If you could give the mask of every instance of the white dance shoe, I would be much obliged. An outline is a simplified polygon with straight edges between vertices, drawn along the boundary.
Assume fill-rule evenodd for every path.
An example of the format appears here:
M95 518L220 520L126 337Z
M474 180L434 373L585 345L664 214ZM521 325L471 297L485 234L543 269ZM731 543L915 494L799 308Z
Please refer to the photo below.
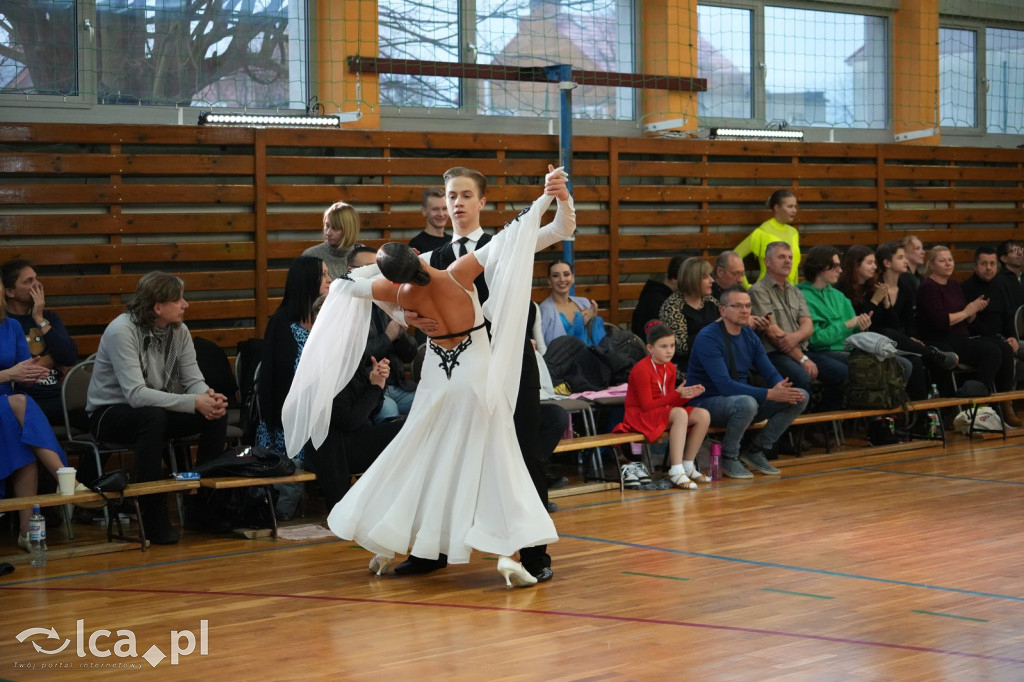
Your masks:
M526 587L531 586L537 583L537 579L532 575L518 562L507 556L500 556L498 560L497 567L498 572L505 578L507 590L515 587Z
M369 564L369 571L379 576L383 576L389 573L391 566L395 559L394 557L387 557L380 555L375 555Z

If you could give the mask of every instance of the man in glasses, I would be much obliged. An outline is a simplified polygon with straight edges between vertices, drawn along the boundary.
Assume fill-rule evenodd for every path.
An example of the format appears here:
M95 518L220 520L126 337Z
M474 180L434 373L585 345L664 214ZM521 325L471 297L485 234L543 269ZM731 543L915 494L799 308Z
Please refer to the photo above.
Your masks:
M751 314L751 296L738 287L723 291L720 297L720 321L703 328L695 339L688 365L687 381L692 385L702 384L706 391L689 403L707 409L711 416L711 425L725 429L722 447L722 470L725 475L734 478L753 478L744 465L766 475L778 475L780 471L769 463L766 456L795 418L803 412L808 402L808 393L782 377L770 361L758 336L749 326ZM748 446L741 453L740 440L752 422L767 419L767 424L753 436ZM752 371L756 371L765 378L770 388L755 387L748 382Z
M1024 249L1019 241L1007 240L999 244L996 251L998 259L1003 265L996 278L1004 282L1011 293L1012 297L1011 304L1016 308L1024 303Z

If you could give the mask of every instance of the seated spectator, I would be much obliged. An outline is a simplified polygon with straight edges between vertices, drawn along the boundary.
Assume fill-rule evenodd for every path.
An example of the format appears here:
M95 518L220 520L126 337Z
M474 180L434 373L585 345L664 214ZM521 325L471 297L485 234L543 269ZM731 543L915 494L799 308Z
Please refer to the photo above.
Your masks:
M809 340L809 349L817 353L825 354L844 363L848 363L849 353L844 350L844 342L849 336L868 329L872 324L872 312L856 313L850 300L834 286L843 272L837 248L825 245L816 245L805 254L804 268L805 280L797 286L803 293L812 317L814 332ZM872 281L875 272L874 255L869 248L862 247L850 247L857 250L851 260L851 267L855 272L853 281L864 278L866 282ZM913 369L912 361L898 354L896 358L903 369L904 376L908 381ZM860 288L865 288L862 282Z
M911 369L906 388L910 398L916 400L928 398L930 382L925 364L941 376L957 365L956 353L942 351L934 346L926 346L912 336L916 333L914 293L915 285L908 279L904 248L900 242L891 242L880 247L876 255L867 247L858 245L850 248L843 257L843 266L837 287L852 301L854 313L871 315L871 330L892 340L903 358L910 363Z
M261 420L256 433L256 444L282 453L286 452L285 439L281 418L282 407L291 385L295 370L313 322L313 308L315 300L328 292L330 284L327 265L317 258L302 255L293 261L288 270L283 298L278 308L268 321L264 336L258 382ZM298 465L302 465L307 446L295 459Z
M450 242L450 238L445 235L445 230L448 220L448 212L443 190L435 187L424 190L421 208L421 212L426 222L425 228L410 240L409 245L419 253L424 254L446 245Z
M778 440L795 418L803 412L809 400L808 394L783 378L768 359L763 345L749 325L751 299L748 293L737 288L723 291L719 304L721 320L704 328L695 339L688 366L688 382L704 386L704 393L692 399L691 404L709 411L711 425L725 429L722 446L722 470L725 475L734 478L752 478L751 474L743 465L767 475L778 475L780 471L767 461L766 453L771 452ZM766 419L767 425L753 434L748 446L741 453L740 446L742 437L752 423ZM753 371L759 372L771 388L755 387L748 382Z
M1018 240L1006 240L997 246L997 256L1002 266L997 277L1006 283L1011 296L1011 303L1015 308L1024 305L1024 249Z
M31 355L20 324L6 315L5 297L0 297L0 497L3 496L6 480L10 477L13 495L17 497L31 497L38 493L38 460L56 480L57 469L67 465L66 458L44 414L32 398L19 390L23 387L29 386L49 375L49 370ZM19 528L18 545L28 552L29 509L19 511Z
M908 280L914 285L915 297L916 291L923 279L923 273L927 256L923 244L919 238L913 235L907 235L901 241L906 256Z
M213 460L225 450L227 398L207 386L198 367L194 346L188 329L183 320L187 307L182 280L170 274L154 271L143 276L138 282L135 294L126 311L109 324L102 334L88 391L86 409L90 418L90 430L98 440L134 444L132 482L160 481L164 476L162 464L170 439L199 434L197 463ZM172 544L178 542L178 534L169 522L166 495L156 494L139 498L148 540L156 544ZM218 531L229 530L231 525L213 517L202 507L198 496L192 496L186 507L186 529Z
M998 391L1011 390L1014 378L1014 362L1012 349L1005 342L981 337L970 337L969 325L979 312L987 307L988 301L980 296L967 303L962 287L952 276L955 269L954 259L948 247L936 246L931 249L927 263L929 275L921 284L917 300L918 326L923 340L940 348L951 350L957 354L961 361L975 367L979 381L987 387L995 386ZM1021 424L1014 412L1012 404L1008 402L1004 404L1004 421L1015 428Z
M64 371L76 363L78 356L78 349L58 314L47 309L43 285L30 262L21 258L4 263L0 270L8 318L19 323L27 340L29 351L34 358L38 358L37 365L48 369L47 374L37 382L24 387L25 394L31 397L42 410L50 424L63 425L63 414L61 387ZM88 428L84 413L78 426L84 429Z
M1011 289L1014 285L1010 278L998 276L996 251L993 247L983 246L977 248L974 255L974 272L962 285L966 300L973 300L981 296L987 299L988 305L976 315L975 319L968 324L972 334L1005 342L1012 350L1015 358L1022 359L1022 349L1016 336L1015 321L1017 307L1014 295Z
M711 294L713 279L711 274L712 268L706 261L697 257L692 257L685 260L679 270L677 281L677 291L670 295L662 305L660 312L660 319L673 333L675 338L673 363L685 370L694 339L699 331L719 318L718 302Z
M825 411L841 409L843 390L848 374L848 364L827 353L809 351L809 340L815 328L803 292L789 281L793 266L792 251L787 243L777 242L768 245L765 254L766 276L752 286L750 292L754 314L770 319L762 337L770 360L782 376L810 395L812 382L817 379L823 386L822 397L816 408Z
M773 217L764 222L742 241L735 249L735 253L742 259L752 254L757 258L760 266L759 281L765 277L767 268L766 259L766 249L771 243L782 242L789 246L792 256L792 269L788 276L790 284L796 285L798 281L798 269L801 259L799 243L799 233L792 224L798 211L798 203L793 191L782 189L772 193L767 202L768 208L773 212ZM749 289L750 285L744 273L743 286Z
M566 261L558 259L548 265L548 275L552 293L540 304L542 329L545 343L549 345L553 339L567 335L580 339L588 346L597 346L605 335L603 319L597 315L597 302L582 297L569 295L574 283L574 275L572 267Z
M415 395L415 384L405 379L405 363L413 363L418 351L418 346L414 339L407 333L407 328L393 319L377 306L373 306L371 312L371 321L368 342L365 353L369 357L389 360L389 372L383 407L374 418L374 422L379 422L401 415L408 415ZM350 269L375 264L376 250L369 247L357 245L353 249L350 259Z
M690 400L704 392L701 385L687 385L685 381L676 386L677 371L671 360L675 353L674 333L662 323L654 321L649 325L647 337L648 361L637 362L629 376L623 422L613 428L614 432L635 432L644 434L648 441L654 442L669 430L668 448L670 465L668 477L674 486L688 490L697 489L697 483L709 482L709 478L696 469L695 460L708 429L710 417L706 409L686 405ZM631 479L639 485L639 474L632 469L636 464L625 464L622 473L622 480L627 486Z
M646 338L645 328L649 322L659 318L661 306L668 297L676 291L680 267L686 258L678 255L670 259L664 281L649 279L643 287L632 315L631 329L635 335L642 339Z
M377 362L371 358L366 366L357 371L353 378L334 398L328 435L319 448L313 448L308 441L305 447L307 468L316 473L318 486L324 493L327 509L332 509L349 490L352 475L363 473L392 441L404 423L404 419L395 419L378 424L374 423L373 418L383 405L384 391L390 370L387 358Z
M331 280L342 277L348 272L348 258L352 247L358 238L360 226L358 214L354 207L344 202L335 202L323 213L323 228L324 242L303 251L302 256L318 258L326 264Z
M721 292L742 283L745 277L745 273L743 261L735 251L728 250L722 252L716 259L713 274L714 281L711 294L717 301L720 297Z

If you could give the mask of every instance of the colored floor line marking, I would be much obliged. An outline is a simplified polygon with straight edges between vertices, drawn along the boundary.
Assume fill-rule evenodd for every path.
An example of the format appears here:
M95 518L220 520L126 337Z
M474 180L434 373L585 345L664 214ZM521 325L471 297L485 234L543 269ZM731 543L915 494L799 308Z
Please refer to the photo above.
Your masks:
M674 580L681 581L689 581L690 578L674 576L661 575L630 571L622 571L622 574L628 575L657 578Z
M340 542L340 539L327 539L244 551L195 557L131 566L127 566L42 578L36 578L0 584L0 589L17 586L42 583L79 577L83 577L200 561L251 555L265 552L295 549L316 545ZM644 495L572 507L560 507L559 512L618 504L641 502L674 494L741 489L753 484L776 483L803 477L818 476L866 468L857 466L849 466L835 469L779 477L762 477L752 481L713 488L707 487L694 491L665 491L652 495ZM1024 598L986 593L978 593L962 590L862 576L833 573L816 569L769 564L742 559L690 552L694 556L705 558L720 558L724 560L812 572L819 572L830 575L936 589L1024 602ZM974 450L954 453L941 452L926 456L891 462L882 466L977 454ZM1021 447L1020 442L984 448L984 452ZM627 546L686 554L682 551L638 545L622 542ZM600 542L614 542L609 540L562 534L561 537ZM880 473L901 473L881 469ZM349 546L359 548L358 544Z
M771 592L790 595L808 597L826 600L831 600L835 598L832 596L821 595L784 590L772 588L763 588L763 591Z
M991 621L984 619L937 612L916 609L912 609L911 612L916 613L956 619L987 623Z
M955 457L979 454L973 450L958 452L947 452L943 451L918 457L903 459L871 466L853 465L819 471L796 474L786 474L784 468L782 477L760 477L742 482L733 482L727 485L709 486L701 487L694 491L685 491L689 494L741 490L751 485L778 483L803 478L821 476L860 470L882 473L902 473L914 475L910 472L892 471L881 467ZM570 511L620 504L643 502L676 494L683 494L682 491L630 491L634 492L651 492L657 494L638 495L620 499L573 506L559 506L559 512ZM1020 442L984 448L984 451L994 451L1011 448L1022 448ZM970 479L983 482L1001 483L1002 481L987 479Z
M983 592L958 588L905 581L820 569L733 557L654 546L595 537L566 534L560 534L560 537L660 552L692 557L718 560L761 567L782 569L833 577L837 577L933 590L1019 602L1024 602L1024 597Z
M1024 660L1007 657L903 644L764 629L660 619L565 611L553 611L537 609L520 609L497 606L473 605L437 602L416 602L401 600L358 598L323 595L297 595L266 593L131 588L82 588L41 586L11 588L21 591L54 591L112 593L118 594L133 593L210 597L270 598L338 602L359 604L390 605L528 614L613 622L680 627L770 636L917 652L1024 665Z
M1018 486L1024 486L1024 481L1012 481L962 476L956 476L937 474L919 472L897 471L891 471L869 467L858 467L858 469L905 476L911 476L973 482L1000 484Z

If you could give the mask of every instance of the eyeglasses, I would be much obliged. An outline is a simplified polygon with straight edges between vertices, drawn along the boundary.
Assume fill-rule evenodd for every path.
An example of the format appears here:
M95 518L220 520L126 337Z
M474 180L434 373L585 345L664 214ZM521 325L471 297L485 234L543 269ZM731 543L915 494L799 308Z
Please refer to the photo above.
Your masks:
M1010 254L1020 254L1024 253L1024 248L1020 247L1011 247L1006 251Z
M722 307L726 307L741 310L752 310L752 304L748 303L742 304L744 303L734 303L732 304L727 304Z

